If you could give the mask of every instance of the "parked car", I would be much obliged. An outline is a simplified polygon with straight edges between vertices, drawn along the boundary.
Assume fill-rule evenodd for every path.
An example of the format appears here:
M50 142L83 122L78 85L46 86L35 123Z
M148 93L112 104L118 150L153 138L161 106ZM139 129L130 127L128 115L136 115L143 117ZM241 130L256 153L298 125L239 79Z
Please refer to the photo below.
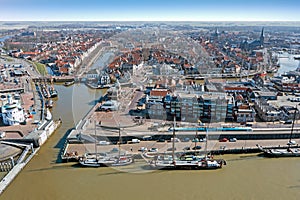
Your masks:
M165 139L161 138L160 138L156 141L159 142L165 142Z
M138 151L145 152L143 151L147 151L147 148L145 147L140 147Z
M172 147L170 148L168 148L167 151L172 151L173 150ZM176 147L175 146L174 151L176 151Z
M183 142L189 142L190 140L191 139L187 137L183 139Z
M191 147L187 146L182 149L184 150L190 150L190 148Z
M119 148L114 148L110 151L113 153L120 151L117 149Z
M286 124L292 124L292 120L287 120L283 123Z
M206 138L203 138L202 140L202 138L198 141L201 142L206 142Z
M113 111L118 110L119 103L115 101L107 101L103 103L99 108L99 110L106 111Z
M129 115L134 116L140 116L145 118L149 118L148 110L144 109L142 110L131 110L129 111Z
M287 145L296 145L296 141L292 140L288 142Z
M223 138L218 141L220 142L227 142L229 140L227 138Z
M105 141L99 141L99 145L109 145L110 143L111 142Z
M6 99L6 95L1 95L1 99L2 101Z
M4 138L6 136L6 132L2 131L4 132L0 132L0 138Z
M180 139L178 138L174 138L174 142L180 142ZM170 142L173 142L173 138L172 139L171 137Z
M144 136L141 138L145 141L149 141L152 140L152 136Z
M199 139L198 138L194 138L193 137L192 142L199 142Z
M195 146L191 149L195 150L199 150L203 147L196 145L198 146Z
M149 148L149 152L158 152L158 148L154 148L154 147L150 149Z
M140 143L140 140L135 138L131 140L131 143Z
M236 142L238 140L236 138L232 138L228 140L231 142Z

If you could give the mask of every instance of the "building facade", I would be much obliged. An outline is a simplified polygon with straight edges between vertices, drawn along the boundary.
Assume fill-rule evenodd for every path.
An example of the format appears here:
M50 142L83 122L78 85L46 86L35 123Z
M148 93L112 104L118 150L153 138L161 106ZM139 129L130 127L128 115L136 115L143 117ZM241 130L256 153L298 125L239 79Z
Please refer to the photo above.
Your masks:
M11 95L8 95L7 98L8 98L8 102L6 104L1 107L1 112L3 123L10 126L13 125L18 125L25 122L25 117L23 108L15 101L14 102Z

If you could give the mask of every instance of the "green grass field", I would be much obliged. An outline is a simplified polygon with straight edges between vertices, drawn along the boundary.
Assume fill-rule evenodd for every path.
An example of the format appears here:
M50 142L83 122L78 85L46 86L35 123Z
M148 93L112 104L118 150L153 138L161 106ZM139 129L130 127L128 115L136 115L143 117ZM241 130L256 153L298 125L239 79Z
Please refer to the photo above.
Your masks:
M36 69L40 74L45 76L45 75L49 74L47 72L47 70L44 64L43 64L36 62L31 63L34 65Z

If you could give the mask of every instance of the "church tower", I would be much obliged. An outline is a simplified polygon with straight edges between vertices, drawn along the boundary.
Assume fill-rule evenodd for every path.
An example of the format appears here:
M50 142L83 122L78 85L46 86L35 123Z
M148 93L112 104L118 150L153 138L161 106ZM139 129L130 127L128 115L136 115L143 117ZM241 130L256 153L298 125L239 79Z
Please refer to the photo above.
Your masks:
M264 27L263 27L261 32L260 39L260 45L263 46L264 46Z

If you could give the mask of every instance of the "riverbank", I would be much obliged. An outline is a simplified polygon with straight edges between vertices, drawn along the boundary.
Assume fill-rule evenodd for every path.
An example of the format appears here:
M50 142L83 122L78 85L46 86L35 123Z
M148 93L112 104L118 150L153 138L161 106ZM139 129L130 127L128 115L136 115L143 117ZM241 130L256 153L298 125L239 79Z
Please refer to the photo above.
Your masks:
M5 132L5 137L1 138L0 161L0 170L7 173L2 179L0 183L0 195L5 189L14 179L21 171L36 153L39 148L44 144L61 124L61 120L55 121L52 119L44 119L44 112L45 106L43 97L37 86L33 84L28 84L26 92L21 94L20 97L22 101L22 106L27 113L27 110L30 114L32 116L26 120L26 123L14 126L2 126L1 130Z
M4 144L12 146L16 146L23 149L21 154L15 157L16 158L11 157L10 164L8 164L12 167L9 171L2 179L0 183L0 195L6 188L16 177L21 171L30 161L33 157L38 152L40 148L46 141L57 129L61 124L60 120L53 123L53 126L46 126L43 130L46 134L47 133L46 137L42 134L36 133L38 132L33 132L33 134L37 134L38 137L27 140L28 139L21 139L14 141L13 139L9 140L2 140L0 144ZM33 143L29 143L29 140L37 140ZM40 145L34 148L34 143ZM50 121L51 124L54 121ZM44 126L43 124L40 126ZM42 129L42 127L38 127L40 128Z

